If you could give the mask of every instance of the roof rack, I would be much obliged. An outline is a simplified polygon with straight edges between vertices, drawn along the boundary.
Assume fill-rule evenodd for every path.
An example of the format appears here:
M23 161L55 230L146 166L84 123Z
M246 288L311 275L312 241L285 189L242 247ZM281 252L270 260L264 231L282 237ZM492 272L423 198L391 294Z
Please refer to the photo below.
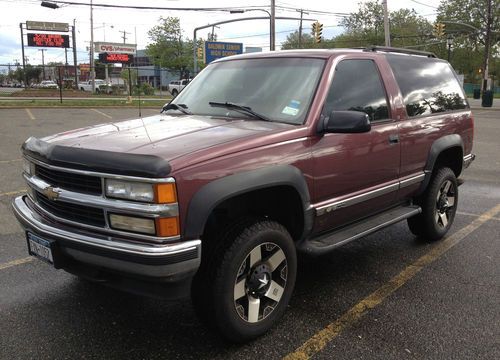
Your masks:
M424 56L432 58L436 58L436 55L434 53L416 50L401 48L390 47L376 46L369 46L365 48L364 47L363 51L369 51L374 52L378 51L383 52L387 52L400 53L407 54Z

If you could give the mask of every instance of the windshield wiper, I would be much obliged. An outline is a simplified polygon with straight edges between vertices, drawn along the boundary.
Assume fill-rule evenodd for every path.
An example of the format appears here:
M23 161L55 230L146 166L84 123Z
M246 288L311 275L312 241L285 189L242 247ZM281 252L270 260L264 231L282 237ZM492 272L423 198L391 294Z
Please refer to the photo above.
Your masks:
M225 108L243 113L248 114L254 117L255 118L266 121L271 121L270 119L252 110L250 107L236 104L235 103L227 102L221 103L223 102L209 102L209 105L215 107L220 107Z
M188 107L186 104L182 104L171 103L164 105L160 113L162 113L169 110L177 110L181 112L186 115L192 115L192 111L191 113L188 109L187 111Z

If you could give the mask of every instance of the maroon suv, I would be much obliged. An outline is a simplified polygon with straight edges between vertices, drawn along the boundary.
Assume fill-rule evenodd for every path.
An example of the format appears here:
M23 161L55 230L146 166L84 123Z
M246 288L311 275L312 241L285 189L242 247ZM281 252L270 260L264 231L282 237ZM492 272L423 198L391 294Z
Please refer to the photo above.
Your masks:
M71 273L130 291L173 298L191 294L198 315L215 325L229 340L245 341L266 332L284 313L295 285L298 252L319 255L389 225L407 219L411 232L428 240L441 239L451 227L457 207L459 174L472 162L473 119L463 91L450 65L432 54L388 48L371 48L363 50L286 51L236 56L218 60L208 66L157 116L100 125L38 139L30 138L23 144L24 176L30 191L14 200L14 212L25 229L29 253Z

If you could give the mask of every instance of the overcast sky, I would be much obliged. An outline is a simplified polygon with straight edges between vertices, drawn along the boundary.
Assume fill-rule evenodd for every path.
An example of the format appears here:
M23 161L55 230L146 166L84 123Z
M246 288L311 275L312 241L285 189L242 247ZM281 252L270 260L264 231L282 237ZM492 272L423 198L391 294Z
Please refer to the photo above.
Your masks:
M117 42L123 43L123 31L126 31L127 43L137 43L139 49L145 48L149 41L147 31L158 23L159 17L176 16L180 18L184 36L193 39L193 28L220 21L252 16L268 16L264 11L254 11L243 14L230 14L226 12L200 12L184 11L113 9L95 6L93 10L94 20L94 41ZM90 0L67 0L87 4L86 6L64 5L55 10L42 7L40 0L0 0L2 19L0 23L0 65L21 61L21 42L19 24L28 21L45 21L73 23L76 18L77 56L79 63L88 62L88 53L86 49L90 41ZM240 42L247 46L257 46L269 51L269 20L252 20L223 25L214 29L219 41ZM135 0L93 0L94 4L130 5L160 7L226 7L253 6L270 10L270 0L256 0L251 2L240 0L214 0L210 1L192 0L151 0L147 1ZM300 15L295 9L303 8L330 13L348 13L357 11L359 1L319 0L300 1L296 0L276 0L276 6L290 8L288 9L277 8L276 16L296 17ZM433 22L438 1L434 0L388 0L389 10L395 10L401 8L415 9L418 13ZM324 24L324 35L327 39L343 31L338 25L341 17L334 14L311 13L303 18L317 19ZM276 20L276 49L288 34L298 29L299 20ZM45 62L55 61L64 62L64 49L48 49L45 53ZM41 64L41 53L38 48L26 47L25 54L31 64ZM199 31L199 35L206 39L209 29ZM304 22L305 31L310 31L310 22ZM68 48L68 60L73 57Z

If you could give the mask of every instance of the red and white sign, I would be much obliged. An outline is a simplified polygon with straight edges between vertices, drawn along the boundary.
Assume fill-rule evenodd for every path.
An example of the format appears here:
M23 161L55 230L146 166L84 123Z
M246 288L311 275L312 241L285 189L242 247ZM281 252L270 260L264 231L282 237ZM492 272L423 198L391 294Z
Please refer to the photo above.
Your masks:
M99 42L95 42L95 52L100 53L106 53L110 54L111 53L134 54L136 53L137 44L133 44L110 43Z

